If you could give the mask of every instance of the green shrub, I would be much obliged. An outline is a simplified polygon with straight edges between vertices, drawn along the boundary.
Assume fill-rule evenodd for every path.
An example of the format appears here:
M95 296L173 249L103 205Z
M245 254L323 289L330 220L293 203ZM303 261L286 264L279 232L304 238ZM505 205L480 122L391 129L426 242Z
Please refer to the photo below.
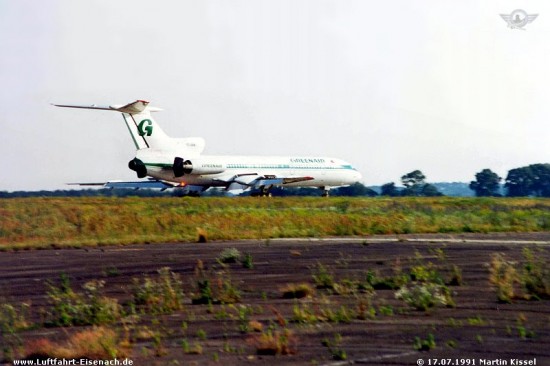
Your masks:
M337 334L334 335L334 339L332 340L328 338L324 338L321 343L324 347L327 347L333 359L343 361L347 359L347 355L345 351L340 346L342 339L341 335L337 333Z
M227 277L222 282L221 287L218 292L218 296L217 298L220 303L225 304L231 304L239 302L241 297L239 289L232 282L231 278Z
M182 286L182 282L179 275L173 272L168 267L164 267L158 270L159 277L155 278L145 277L144 281L134 278L132 293L134 302L138 307L142 307L146 312L156 314L166 314L183 308L183 300L184 296Z
M305 304L298 304L298 303L293 306L292 312L292 316L290 320L292 322L306 324L310 324L318 322L318 318L309 305Z
M236 310L238 322L238 328L241 333L248 333L250 330L250 317L253 313L253 309L249 306L243 305L236 306L230 305L232 307Z
M202 280L198 280L197 283L198 292L199 292L198 296L192 299L192 304L210 304L214 303L214 299L212 294L212 290L210 285L210 281L208 279L204 279Z
M28 328L30 324L27 319L28 317L29 305L25 303L22 303L19 309L10 304L0 304L0 340L2 340L0 348L6 361L12 361L17 355L17 351L22 345L22 340L18 333L21 330Z
M516 298L514 284L518 281L514 262L507 261L503 254L497 253L492 256L490 267L490 276L489 278L491 283L496 286L497 297L499 302L507 303L511 303L515 296Z
M450 268L448 278L446 282L445 283L450 286L462 286L463 282L462 270L456 265L452 265Z
M245 253L242 263L243 268L249 269L253 269L253 259L251 254L249 253Z
M452 307L454 304L450 292L447 287L438 284L430 283L415 283L411 285L403 287L395 293L395 297L404 301L409 305L420 311L425 311L436 306L445 306Z
M61 284L57 287L49 282L47 295L53 306L48 315L47 325L61 326L80 325L97 325L111 323L121 318L121 307L116 299L103 296L100 293L106 281L98 280L93 280L86 282L83 286L84 294L75 293L72 289L67 275L61 275Z
M413 348L418 351L428 351L436 347L436 344L434 335L430 333L431 334L428 334L427 338L422 340L421 338L417 337L415 337L414 341Z
M374 319L376 316L376 311L372 304L371 294L365 296L361 296L357 298L356 314L356 318L361 320Z
M324 289L333 289L335 284L333 274L329 271L327 267L320 263L319 262L313 272L312 276L317 288Z
M411 267L410 272L410 276L412 281L432 283L435 284L443 285L445 281L443 279L433 264L431 262L426 265L422 264Z
M365 276L367 286L365 288L369 287L375 290L394 290L398 289L409 281L409 277L405 274L401 273L397 273L393 276L383 277L376 271L368 270Z
M526 292L528 299L546 299L550 298L550 270L549 263L545 261L543 256L539 256L535 259L532 251L528 248L523 248L523 255L526 262L524 265L522 274L520 278L522 285Z
M222 251L218 257L218 261L222 263L237 263L240 259L241 258L241 254L239 250L235 248L227 248Z
M198 339L202 340L206 340L207 336L206 332L202 329L199 329L196 334Z
M340 282L334 284L333 289L335 293L340 295L347 296L353 295L355 294L360 290L366 291L368 290L361 286L359 282L348 279L344 279Z
M240 292L236 286L232 282L230 277L219 275L214 284L216 285L212 287L210 279L206 278L200 279L197 282L198 295L192 299L192 304L231 304L239 302L241 297Z
M394 314L393 308L391 306L387 305L383 305L379 306L378 310L381 315L389 316L393 316Z
M319 319L330 322L337 323L349 323L355 317L355 313L345 305L342 305L335 310L329 307L323 307L320 311Z

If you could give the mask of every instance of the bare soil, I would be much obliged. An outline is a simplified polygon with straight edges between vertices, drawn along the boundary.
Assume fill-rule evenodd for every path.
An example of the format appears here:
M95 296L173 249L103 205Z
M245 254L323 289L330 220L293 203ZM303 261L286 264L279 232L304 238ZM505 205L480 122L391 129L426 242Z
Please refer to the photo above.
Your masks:
M238 330L239 320L220 317L222 310L235 314L227 305L192 305L189 297L183 311L167 315L141 317L141 323L151 328L162 327L163 356L155 356L151 339L138 340L133 346L131 357L136 365L273 364L327 364L416 365L418 359L449 359L473 359L475 365L482 365L481 360L505 360L509 366L512 359L536 359L537 365L550 365L550 300L531 301L516 299L510 304L498 303L494 287L489 282L489 263L493 253L504 253L508 259L518 261L517 270L521 272L524 247L534 248L534 252L550 261L550 233L525 234L418 235L319 240L277 240L155 244L81 249L35 250L12 252L0 252L0 297L2 301L17 304L23 302L32 302L30 319L39 325L43 320L43 310L49 308L46 281L58 282L61 273L67 273L75 290L91 279L106 280L105 295L118 298L121 304L129 300L132 277L157 276L157 270L165 266L182 276L186 294L195 291L194 268L200 259L208 269L221 268L216 259L224 248L235 248L252 256L254 267L248 270L239 263L229 264L232 282L241 290L241 303L252 307L255 313L250 317L266 326L277 323L277 313L286 319L288 328L294 332L295 355L257 355L253 342L254 333L243 334ZM313 308L323 301L357 310L358 295L339 295L327 290L317 289L314 297L307 299L284 299L280 289L287 284L305 282L314 286L312 275L319 262L331 270L337 282L346 279L363 281L368 270L376 270L382 275L391 275L397 265L406 270L412 264L419 252L424 263L456 265L463 271L463 285L450 287L457 306L452 308L435 308L426 312L414 310L395 298L395 290L377 290L371 299L378 314L371 320L353 319L349 322L317 322L313 324L298 324L290 322L295 305L308 302ZM24 343L34 339L61 340L84 327L58 328L40 327L20 333ZM333 340L339 334L342 340L335 348L346 351L346 361L337 361L322 341L326 338ZM413 348L415 337L426 339L430 333L435 337L436 347L425 353ZM181 343L184 338L192 345L199 342L204 353L197 355L183 353ZM391 308L394 315L380 313L380 307ZM447 259L442 262L435 249L442 249ZM198 330L206 332L206 340L197 336ZM523 338L520 327L529 335ZM189 328L182 330L184 320Z

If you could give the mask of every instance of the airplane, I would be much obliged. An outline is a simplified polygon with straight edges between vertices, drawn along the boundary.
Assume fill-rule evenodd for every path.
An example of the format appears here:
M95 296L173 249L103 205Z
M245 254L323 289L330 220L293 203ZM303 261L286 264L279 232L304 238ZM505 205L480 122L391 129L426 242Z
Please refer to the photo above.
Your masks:
M211 187L224 187L227 191L240 190L249 190L258 196L270 196L269 190L274 186L291 187L316 187L323 190L322 196L329 196L329 188L354 184L361 179L361 174L350 164L340 159L324 157L278 156L226 156L202 155L205 145L205 140L199 137L171 138L163 131L150 114L162 110L151 106L148 101L138 100L129 104L108 106L52 104L58 107L113 111L121 112L137 151L135 156L128 164L129 169L135 171L138 178L149 178L144 180L128 182L120 181L112 181L101 183L73 183L82 186L101 186L105 188L158 188L162 190L170 188L182 188L185 195L196 196Z

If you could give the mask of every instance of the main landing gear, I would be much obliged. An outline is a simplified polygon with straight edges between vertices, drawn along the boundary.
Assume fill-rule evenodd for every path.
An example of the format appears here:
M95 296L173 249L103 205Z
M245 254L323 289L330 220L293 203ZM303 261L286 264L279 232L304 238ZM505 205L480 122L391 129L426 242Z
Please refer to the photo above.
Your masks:
M329 192L330 188L328 187L319 187L319 189L323 190L323 193L320 195L323 197L329 197Z
M272 187L272 185L268 185L270 186L261 186L258 192L255 192L251 194L251 196L258 197L272 197L272 195L269 191Z

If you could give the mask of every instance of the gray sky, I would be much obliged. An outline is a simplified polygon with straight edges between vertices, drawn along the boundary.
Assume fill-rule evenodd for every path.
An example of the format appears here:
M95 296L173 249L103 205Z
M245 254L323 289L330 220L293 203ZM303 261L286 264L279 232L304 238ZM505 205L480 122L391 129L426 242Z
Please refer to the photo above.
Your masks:
M126 163L135 156L133 144L119 113L55 108L48 103L121 104L144 98L164 110L155 116L165 131L173 137L202 136L207 140L205 154L264 155L322 155L346 159L361 171L365 185L398 182L401 175L420 168L430 181L470 181L482 168L490 168L504 177L510 168L550 161L550 1L299 1L223 1L149 1L0 0L0 104L0 155L4 168L0 178L0 190L65 189L64 183L136 178ZM524 30L511 30L499 15L520 8L540 16Z

